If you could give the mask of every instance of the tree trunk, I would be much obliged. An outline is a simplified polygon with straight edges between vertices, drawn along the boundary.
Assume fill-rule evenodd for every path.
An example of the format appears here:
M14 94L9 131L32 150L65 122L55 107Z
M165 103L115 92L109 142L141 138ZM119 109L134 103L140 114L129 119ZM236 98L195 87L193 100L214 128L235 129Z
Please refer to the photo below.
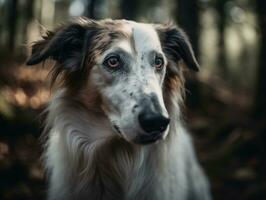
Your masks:
M136 20L137 16L138 16L139 4L137 0L121 0L120 6L122 18L129 20Z
M199 52L199 15L198 0L178 0L177 14L176 18L179 25L187 34L189 37L196 57L198 58ZM197 80L197 78L193 72L190 77L187 80L186 85L187 91L189 91L187 94L186 102L188 106L192 109L197 108L200 103L201 99L200 95L199 84Z
M185 29L184 30L188 35L192 44L193 48L195 52L196 57L198 56L199 46L199 15L198 0L178 0L177 15L177 21L181 28Z
M9 0L8 3L8 38L8 46L10 51L13 52L14 52L16 36L17 20L17 5L18 1L16 0Z
M218 19L217 21L219 37L218 40L218 60L219 70L222 76L225 77L228 75L228 69L226 59L225 39L225 34L226 20L225 5L227 1L228 0L217 0L215 3L215 7L217 11L218 15Z
M265 79L266 73L266 1L264 0L257 0L257 4L258 22L259 24L261 37L260 44L259 64L258 68L257 77L256 94L255 99L255 110L256 114L258 117L262 117L262 114L265 118L266 112L266 77Z
M24 6L26 7L22 7L23 11L22 16L21 16L23 19L21 23L22 23L22 34L21 32L22 38L22 43L25 43L27 41L28 31L28 27L30 23L33 18L34 12L33 14L34 8L34 0L27 0Z
M88 1L87 5L87 9L86 14L87 17L92 19L96 19L95 13L96 1L97 0L88 0L87 3Z

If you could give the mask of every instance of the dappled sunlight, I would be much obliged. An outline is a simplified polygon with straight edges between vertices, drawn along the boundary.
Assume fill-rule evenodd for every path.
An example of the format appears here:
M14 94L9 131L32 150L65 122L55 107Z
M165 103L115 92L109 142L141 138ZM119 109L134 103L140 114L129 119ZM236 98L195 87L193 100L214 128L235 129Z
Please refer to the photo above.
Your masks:
M49 73L48 69L30 67L22 65L16 68L13 72L9 72L10 79L12 76L12 84L4 86L5 87L0 88L1 93L3 98L9 103L15 106L19 106L25 108L29 108L36 109L40 108L46 104L50 97L50 90L48 78L49 78L48 73ZM18 83L18 85L14 85L13 83Z

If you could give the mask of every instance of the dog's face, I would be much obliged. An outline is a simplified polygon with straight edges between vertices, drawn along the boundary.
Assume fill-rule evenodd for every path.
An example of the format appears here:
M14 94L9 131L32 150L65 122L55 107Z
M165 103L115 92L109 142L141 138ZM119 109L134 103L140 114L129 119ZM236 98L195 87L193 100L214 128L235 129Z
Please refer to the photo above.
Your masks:
M193 69L197 69L198 65L186 36L179 30L175 28L159 25L145 24L122 20L115 21L109 20L97 22L95 21L83 20L49 34L44 40L37 42L33 47L33 53L27 64L35 64L44 60L49 57L55 60L58 64L55 69L56 74L63 73L66 89L74 88L77 95L82 94L82 102L89 107L98 105L108 118L116 133L128 141L143 144L151 143L158 140L166 137L169 127L170 117L165 105L165 100L167 93L163 90L170 90L169 85L173 80L180 81L182 76L180 67L178 64L181 60L189 67ZM86 104L86 101L91 102L91 96L97 96L98 101L93 104ZM92 89L97 95L91 95Z
M96 59L96 65L92 68L90 76L94 83L99 89L103 100L103 109L118 133L128 140L143 143L149 143L165 136L167 132L169 121L169 116L164 104L162 91L164 76L165 76L167 60L163 52L157 32L151 25L128 22L122 25L125 33L125 37L119 38L105 51Z

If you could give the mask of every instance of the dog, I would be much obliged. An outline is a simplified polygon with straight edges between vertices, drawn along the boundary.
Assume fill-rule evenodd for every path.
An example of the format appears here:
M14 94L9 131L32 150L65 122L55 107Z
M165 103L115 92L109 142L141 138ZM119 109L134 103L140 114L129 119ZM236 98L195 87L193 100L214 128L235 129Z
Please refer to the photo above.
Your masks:
M199 67L190 43L186 35L182 30L171 24L153 24L139 23L132 21L107 19L98 21L84 18L78 18L58 28L54 31L47 31L40 41L35 42L32 46L32 52L27 62L28 65L34 65L49 59L53 60L55 64L52 68L51 75L52 84L56 86L56 91L47 108L46 131L48 135L45 143L44 162L49 177L48 200L201 200L211 200L208 181L196 158L192 142L183 124L181 109L184 95L184 71L189 70L198 71Z

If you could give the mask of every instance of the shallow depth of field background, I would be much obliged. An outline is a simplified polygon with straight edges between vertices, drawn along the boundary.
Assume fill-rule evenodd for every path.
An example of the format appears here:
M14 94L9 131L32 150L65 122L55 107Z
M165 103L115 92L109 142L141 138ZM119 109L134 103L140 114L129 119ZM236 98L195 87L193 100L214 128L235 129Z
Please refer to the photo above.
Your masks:
M146 22L166 22L173 21L183 28L189 36L201 65L200 73L192 73L187 76L187 89L186 108L184 112L186 124L191 131L197 150L198 157L210 179L214 200L261 200L266 199L266 73L266 0L133 0L0 0L0 128L0 200L44 199L46 188L45 176L41 166L40 157L42 151L39 139L42 129L41 125L43 120L40 115L51 95L47 75L50 68L38 66L28 67L24 64L30 51L29 44L40 37L45 28L52 29L57 25L75 16L86 16L98 19L107 18L123 18Z

